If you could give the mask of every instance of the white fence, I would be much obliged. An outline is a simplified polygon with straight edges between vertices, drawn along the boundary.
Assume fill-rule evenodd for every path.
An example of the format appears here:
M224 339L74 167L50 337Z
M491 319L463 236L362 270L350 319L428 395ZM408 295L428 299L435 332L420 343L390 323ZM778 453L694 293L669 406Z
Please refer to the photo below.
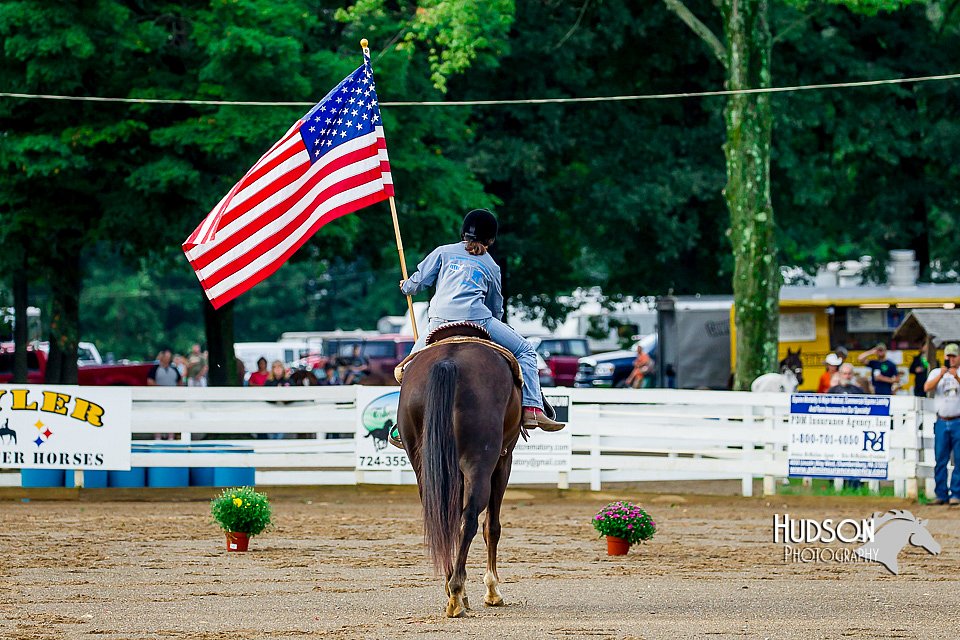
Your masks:
M776 481L787 474L789 395L652 389L644 390L554 389L550 394L570 396L569 430L573 446L571 472L515 471L510 480L514 484L586 484L596 491L609 482L740 479L743 495L752 495L754 479L763 478L764 493L774 493ZM416 482L411 470L357 471L354 435L358 426L356 387L265 388L184 388L134 387L132 433L150 439L155 433L176 433L181 444L196 442L201 433L204 444L243 445L243 453L208 453L200 448L175 452L143 451L138 446L130 459L133 467L254 467L257 485L388 483L405 484ZM892 398L890 478L898 496L917 496L918 482L926 480L927 495L932 495L934 413L931 401L899 396ZM2 473L0 485L19 485L19 473ZM255 434L284 433L284 439L258 439Z

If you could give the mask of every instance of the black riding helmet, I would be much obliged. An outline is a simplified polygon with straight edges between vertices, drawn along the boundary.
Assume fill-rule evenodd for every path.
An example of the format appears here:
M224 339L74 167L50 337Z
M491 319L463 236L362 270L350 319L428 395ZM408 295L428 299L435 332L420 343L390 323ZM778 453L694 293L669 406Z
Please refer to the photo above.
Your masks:
M461 232L461 237L466 240L471 241L475 240L488 245L496 238L498 230L498 224L496 219L492 213L485 209L474 209L467 214L464 219Z

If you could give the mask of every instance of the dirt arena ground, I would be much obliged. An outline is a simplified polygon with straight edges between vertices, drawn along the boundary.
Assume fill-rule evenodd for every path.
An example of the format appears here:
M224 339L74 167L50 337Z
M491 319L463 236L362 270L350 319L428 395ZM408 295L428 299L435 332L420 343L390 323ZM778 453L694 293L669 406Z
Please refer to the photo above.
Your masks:
M276 527L252 541L249 553L228 553L207 509L213 490L96 490L35 493L9 489L0 490L0 638L13 640L68 639L121 639L450 638L800 638L956 638L960 597L960 508L921 506L894 499L781 497L775 499L643 493L634 488L603 492L511 489L506 500L499 564L506 607L482 607L485 549L479 535L470 555L468 593L474 609L465 619L445 619L442 582L433 576L423 552L419 505L414 488L316 488L264 488L274 502ZM772 514L788 513L795 518L862 518L892 508L905 508L929 520L928 529L943 548L939 557L908 544L899 554L900 575L892 575L879 564L795 563L785 561L783 545L772 542ZM657 537L624 557L608 557L589 520L607 500L631 498L646 506L661 527Z

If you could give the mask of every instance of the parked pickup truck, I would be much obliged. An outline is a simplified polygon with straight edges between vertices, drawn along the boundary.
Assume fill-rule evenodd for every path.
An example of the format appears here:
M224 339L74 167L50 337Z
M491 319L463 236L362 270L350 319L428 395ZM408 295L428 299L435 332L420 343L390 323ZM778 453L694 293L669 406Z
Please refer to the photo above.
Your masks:
M86 386L146 386L147 375L154 363L120 364L91 364L87 358L78 369L78 384ZM35 349L33 344L27 347L28 383L37 384L45 382L45 375L47 360L47 353L42 347ZM13 380L14 357L14 343L2 343L0 347L0 383L9 383Z

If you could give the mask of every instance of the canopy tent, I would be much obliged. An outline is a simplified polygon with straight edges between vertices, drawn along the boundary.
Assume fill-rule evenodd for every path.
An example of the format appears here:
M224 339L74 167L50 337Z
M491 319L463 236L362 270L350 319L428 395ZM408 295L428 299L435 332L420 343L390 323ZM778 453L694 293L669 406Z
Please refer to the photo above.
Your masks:
M893 340L905 340L916 343L923 343L928 335L934 347L941 348L944 344L952 342L960 342L960 310L928 309L930 310L915 310L909 313L893 333Z

